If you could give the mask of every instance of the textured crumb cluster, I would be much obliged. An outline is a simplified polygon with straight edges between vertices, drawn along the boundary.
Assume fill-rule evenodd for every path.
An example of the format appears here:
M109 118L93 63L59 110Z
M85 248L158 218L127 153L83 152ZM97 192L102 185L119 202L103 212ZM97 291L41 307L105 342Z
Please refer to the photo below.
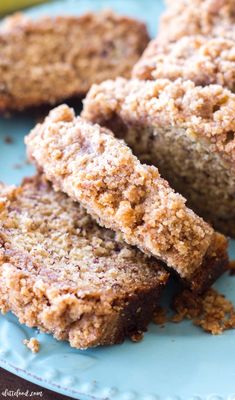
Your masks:
M171 189L166 181L160 177L158 170L154 167L141 164L124 142L114 138L111 132L97 125L92 125L79 117L75 118L73 110L63 105L51 111L43 124L38 124L26 139L28 153L31 159L41 168L57 190L62 190L74 199L79 201L101 224L118 232L122 232L124 239L129 243L137 246L147 254L151 254L166 262L168 266L174 268L181 277L189 279L201 264L214 239L213 229L185 206L185 199Z
M216 37L224 37L235 40L235 0L171 0L167 2L168 8L161 18L159 32L159 39L163 42L176 41L184 36L199 34Z
M21 15L8 18L0 29L0 110L23 109L27 107L43 104L52 104L73 96L80 96L85 94L93 83L120 76L129 77L133 66L141 55L149 40L148 34L145 25L133 19L116 15L111 12L106 11L98 13L89 13L79 17L58 17L54 18L44 17L37 20L31 20Z
M154 313L152 322L163 327L169 321L167 313L167 309L163 307L159 306L158 307L155 313Z
M153 322L158 325L163 326L168 322L178 323L186 319L191 320L193 324L203 329L204 331L214 335L222 334L224 331L235 328L235 309L233 304L225 296L214 289L210 288L200 296L186 289L181 292L174 297L172 302L171 309L160 307L157 308L153 318ZM172 310L174 311L172 315Z
M231 275L235 275L235 260L230 260L227 268L230 274Z
M198 86L205 86L211 84L218 84L228 88L234 92L235 90L235 40L232 40L220 37L216 38L210 38L200 35L194 36L186 36L173 43L163 43L157 38L151 41L140 60L138 61L133 70L133 77L146 80L153 80L165 78L174 81L179 78L192 81Z
M228 235L235 236L235 121L234 117L235 103L235 95L228 90L218 85L200 87L189 81L183 81L179 79L174 82L164 79L153 81L127 80L119 78L114 81L107 81L92 87L84 102L83 116L94 123L98 123L113 130L116 136L125 140L135 153L142 161L157 166L163 176L177 192L182 193L187 199L189 206L211 223L219 230Z
M0 307L2 312L13 311L22 323L26 323L30 327L37 326L43 331L52 333L57 339L68 340L73 347L83 348L119 342L137 332L145 330L155 308L161 289L166 283L168 275L154 259L149 259L139 251L127 245L111 231L98 226L80 205L75 203L65 195L54 191L46 180L39 176L26 181L18 188L0 187ZM30 341L29 346L35 346Z
M29 339L25 339L23 342L24 345L31 351L33 352L31 353L38 353L40 349L40 342L35 338L33 337Z
M222 294L218 293L215 289L211 288L201 296L194 296L191 291L186 290L176 296L173 302L173 308L176 313L171 319L172 322L180 322L184 319L188 319L192 320L194 324L200 327L205 331L214 335L223 333L226 330L235 328L235 309L232 303Z

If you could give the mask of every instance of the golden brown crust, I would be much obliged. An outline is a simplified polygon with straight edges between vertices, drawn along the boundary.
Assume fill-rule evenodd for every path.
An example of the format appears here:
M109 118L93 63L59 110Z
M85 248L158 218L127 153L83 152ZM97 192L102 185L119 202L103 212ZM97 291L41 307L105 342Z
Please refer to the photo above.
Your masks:
M195 36L187 36L180 39L174 43L170 43L162 44L158 38L151 41L141 58L134 67L132 75L135 78L147 80L153 80L165 78L174 81L179 78L192 81L198 86L205 86L211 84L218 84L228 88L232 91L235 91L235 41L223 38L210 38L200 35Z
M137 246L143 251L159 258L165 262L190 284L192 275L201 265L214 240L212 228L185 206L185 199L171 189L166 181L161 178L156 168L141 164L128 147L121 141L114 138L111 132L96 125L91 125L80 118L76 118L72 110L64 105L51 111L43 124L38 124L26 139L29 157L45 172L48 179L52 181L55 188L62 190L81 203L101 224L116 231L121 231L125 240L129 243Z
M41 176L26 180L19 188L6 188L1 197L0 220L0 307L3 312L11 310L19 317L21 323L38 327L42 330L52 333L57 339L68 340L73 347L83 348L119 342L137 331L145 330L155 309L160 292L167 280L168 275L155 260L149 259L139 251L127 245L111 231L98 226L80 205L74 203L64 194L54 192L48 182Z
M176 42L180 37L198 34L207 35L215 37L222 37L235 40L235 0L171 0L167 2L169 6L161 18L159 30L159 39L162 43L171 41Z
M53 104L72 96L81 96L85 94L93 83L120 76L129 77L132 68L144 50L149 40L145 25L131 18L119 16L108 11L97 13L88 13L80 17L58 17L54 18L44 17L37 20L31 20L21 15L7 19L0 29L0 111L21 109L42 104Z

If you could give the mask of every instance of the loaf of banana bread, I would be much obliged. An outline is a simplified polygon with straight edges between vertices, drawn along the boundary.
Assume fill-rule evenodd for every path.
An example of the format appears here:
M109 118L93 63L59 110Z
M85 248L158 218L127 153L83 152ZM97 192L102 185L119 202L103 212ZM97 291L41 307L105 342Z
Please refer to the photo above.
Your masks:
M235 40L223 38L210 38L200 35L186 36L173 43L168 43L162 44L158 38L151 41L144 52L141 58L134 67L132 77L145 80L153 80L165 78L174 81L179 78L192 81L198 86L200 85L205 86L211 84L219 84L230 89L231 91L235 92Z
M129 77L133 66L137 61L148 43L149 38L145 25L131 18L119 16L109 11L97 13L89 13L79 17L68 16L51 18L43 17L37 20L32 20L21 15L9 17L0 29L0 111L13 110L21 110L27 107L36 106L46 103L51 104L57 103L64 99L75 96L83 96L93 83L120 76Z
M93 86L84 103L85 107L83 116L90 120L112 129L116 136L125 140L139 158L143 161L157 166L163 177L167 179L172 187L185 196L190 207L207 220L214 224L215 228L231 236L235 236L235 123L234 115L235 109L235 95L228 90L218 85L213 85L197 88L193 82L178 80L174 82L167 80L147 81L118 79Z
M224 237L215 233L212 228L185 205L185 199L171 189L167 181L162 179L156 167L141 164L124 142L114 137L111 131L92 124L79 117L75 117L73 109L63 105L51 111L43 123L37 125L26 139L27 148L30 159L35 162L38 167L43 170L46 176L53 184L55 189L63 191L73 199L79 201L100 224L117 232L121 232L126 242L137 246L145 253L154 256L163 261L173 270L194 290L200 290L214 279L222 272L226 262L226 251L227 243ZM132 109L134 111L134 102Z
M41 175L25 180L22 185L16 188L0 187L0 309L4 312L11 311L19 318L20 322L52 334L59 340L68 340L72 346L82 349L89 347L118 343L123 341L125 337L144 330L156 309L160 294L167 281L168 275L156 260L148 258L138 250L127 245L112 231L99 227L79 204L75 203L64 194L54 191L49 183Z

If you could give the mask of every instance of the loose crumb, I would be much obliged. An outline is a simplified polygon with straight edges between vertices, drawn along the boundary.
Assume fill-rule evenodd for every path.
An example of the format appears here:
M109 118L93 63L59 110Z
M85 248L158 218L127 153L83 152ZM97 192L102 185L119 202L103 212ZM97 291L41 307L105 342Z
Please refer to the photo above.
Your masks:
M144 333L140 331L137 332L131 335L130 339L132 340L130 341L137 342L141 342L139 341L143 340L144 336Z
M186 289L175 297L173 303L173 309L177 312L170 320L173 322L179 322L185 319L191 319L194 325L199 326L205 331L215 335L223 333L226 330L235 328L235 309L232 303L226 299L224 295L219 293L214 289L210 289L202 296L197 296Z
M235 260L231 260L228 265L228 270L230 274L231 275L235 275Z
M40 349L40 344L38 340L36 338L32 337L33 338L23 340L23 344L27 346L29 350L30 350L34 353L38 353Z
M12 144L13 142L13 138L11 136L7 135L4 137L4 143L8 144Z
M153 321L155 324L163 326L168 320L167 314L167 310L165 308L159 307L158 307L153 317Z
M21 163L15 163L13 166L14 169L22 169L23 168L23 164Z

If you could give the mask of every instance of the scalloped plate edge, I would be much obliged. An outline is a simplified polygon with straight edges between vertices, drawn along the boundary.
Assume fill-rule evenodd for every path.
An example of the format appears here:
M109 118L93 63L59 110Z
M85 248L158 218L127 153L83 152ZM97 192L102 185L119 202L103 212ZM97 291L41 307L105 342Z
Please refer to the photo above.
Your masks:
M101 398L100 397L96 397L93 395L85 394L79 391L71 389L62 385L60 385L55 382L50 382L41 378L40 377L14 365L1 358L0 359L0 367L17 376L28 381L47 389L51 390L57 393L63 394L63 395L72 397L72 398L82 400L100 400ZM59 392L56 392L56 390L59 390ZM82 396L84 397L81 399L81 395Z

